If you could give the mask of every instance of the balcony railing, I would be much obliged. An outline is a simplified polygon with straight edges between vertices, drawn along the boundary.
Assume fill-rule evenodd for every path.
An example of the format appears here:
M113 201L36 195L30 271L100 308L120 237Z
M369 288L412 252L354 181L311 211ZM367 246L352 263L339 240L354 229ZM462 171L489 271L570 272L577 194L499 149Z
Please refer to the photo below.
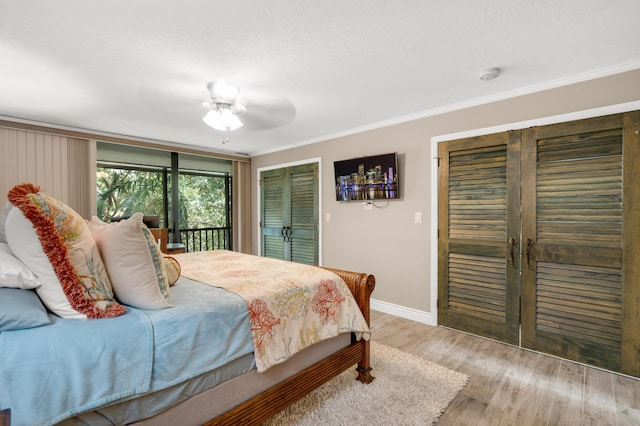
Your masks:
M180 242L186 247L186 252L190 252L214 250L223 250L221 249L231 250L231 227L208 227L206 228L180 228ZM172 233L170 229L168 233Z

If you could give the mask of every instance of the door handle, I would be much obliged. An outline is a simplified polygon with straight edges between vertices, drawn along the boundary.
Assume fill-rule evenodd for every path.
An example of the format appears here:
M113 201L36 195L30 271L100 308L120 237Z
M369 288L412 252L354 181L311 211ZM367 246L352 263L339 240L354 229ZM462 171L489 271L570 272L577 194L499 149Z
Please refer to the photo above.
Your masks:
M291 237L292 231L291 227L287 226L283 226L281 230L281 236L283 237L283 241L285 242L289 242L291 241Z
M529 270L531 263L531 249L534 244L534 242L531 238L527 238L525 241L526 249L526 265Z
M517 243L517 239L513 237L509 238L508 242L510 246L510 254L509 263L511 267L515 266L515 252L514 254L516 243Z

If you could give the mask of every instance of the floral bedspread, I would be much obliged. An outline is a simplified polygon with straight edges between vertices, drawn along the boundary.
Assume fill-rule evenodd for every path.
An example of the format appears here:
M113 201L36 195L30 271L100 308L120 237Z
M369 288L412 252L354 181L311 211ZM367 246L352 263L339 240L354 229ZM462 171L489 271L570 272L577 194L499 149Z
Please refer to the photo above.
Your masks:
M181 266L181 274L188 278L232 291L244 299L249 311L257 371L261 372L284 361L301 350L318 342L345 332L355 332L358 337L368 339L370 335L369 328L348 287L340 277L322 268L223 250L175 255Z

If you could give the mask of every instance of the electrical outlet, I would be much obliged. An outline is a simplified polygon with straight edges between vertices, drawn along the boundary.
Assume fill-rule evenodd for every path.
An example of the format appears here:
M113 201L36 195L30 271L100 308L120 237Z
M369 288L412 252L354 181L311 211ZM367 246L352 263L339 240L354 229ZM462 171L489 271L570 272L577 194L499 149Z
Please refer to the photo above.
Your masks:
M364 205L364 209L367 210L371 210L373 209L373 205L370 203L365 203Z

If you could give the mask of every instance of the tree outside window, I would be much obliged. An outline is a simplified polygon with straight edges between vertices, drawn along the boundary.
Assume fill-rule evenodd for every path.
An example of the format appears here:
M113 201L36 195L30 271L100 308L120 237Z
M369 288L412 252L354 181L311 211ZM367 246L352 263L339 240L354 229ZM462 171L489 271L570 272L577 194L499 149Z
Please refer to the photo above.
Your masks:
M99 156L97 171L97 213L99 218L106 222L129 217L138 211L148 216L160 216L160 227L167 227L172 231L173 212L177 212L179 219L180 242L186 246L188 251L194 251L231 248L231 173L189 169L181 169L176 173L172 173L171 167L151 166L102 161ZM179 193L176 209L171 204L172 176L177 176ZM171 242L172 232L169 232Z
M160 215L160 223L165 223L164 216L163 187L163 172L129 168L103 167L98 166L97 171L97 213L99 218L106 222L110 222L114 219L128 217L137 212L142 212L146 215Z

